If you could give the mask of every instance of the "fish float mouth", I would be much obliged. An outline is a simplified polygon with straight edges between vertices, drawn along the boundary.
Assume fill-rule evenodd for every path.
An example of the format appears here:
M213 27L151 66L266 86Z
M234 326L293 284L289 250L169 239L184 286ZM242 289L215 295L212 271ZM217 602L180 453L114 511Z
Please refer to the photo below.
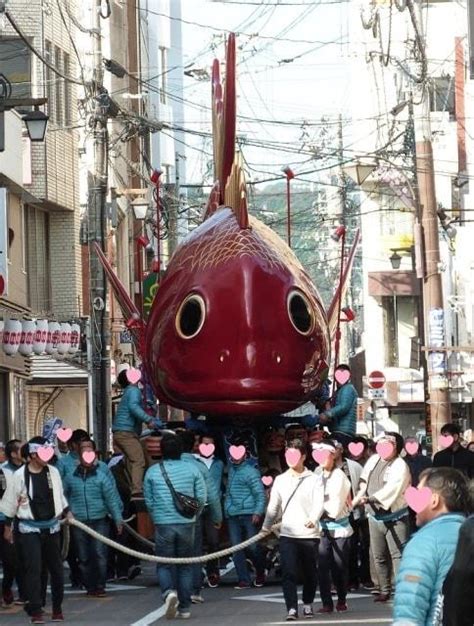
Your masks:
M271 398L266 399L246 400L221 400L185 403L188 410L193 413L203 414L212 417L255 417L256 411L262 417L286 413L293 410L305 402L304 399L300 401Z

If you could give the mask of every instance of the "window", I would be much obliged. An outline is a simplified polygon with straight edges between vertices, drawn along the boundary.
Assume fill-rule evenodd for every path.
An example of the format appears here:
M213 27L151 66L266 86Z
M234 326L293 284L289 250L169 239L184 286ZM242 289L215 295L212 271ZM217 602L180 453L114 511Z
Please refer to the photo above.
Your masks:
M454 119L455 113L455 90L454 77L447 76L432 78L429 86L430 106L430 111L435 112L448 112L451 119Z
M48 313L51 309L51 284L50 280L51 270L50 265L49 214L33 207L27 207L26 212L27 254L27 270L29 277L29 305L36 313L41 314Z
M56 76L55 79L55 113L56 123L59 127L63 122L63 80ZM54 62L55 67L58 71L62 71L62 54L61 49L55 46Z
M160 101L163 105L167 103L167 64L167 49L164 47L160 47L160 83Z
M54 104L55 102L53 78L53 72L49 67L45 66L46 95L48 101L47 104L47 109L50 119L54 124L55 118L55 108ZM52 45L49 41L45 41L45 57L48 62L53 63L52 52Z
M12 97L16 98L31 97L31 54L25 43L20 38L6 38L0 37L0 64L1 72L8 78L12 85Z
M71 82L64 80L63 85L64 119L64 123L66 127L71 126L72 122L72 101ZM70 76L70 57L68 53L63 53L63 72L65 76Z

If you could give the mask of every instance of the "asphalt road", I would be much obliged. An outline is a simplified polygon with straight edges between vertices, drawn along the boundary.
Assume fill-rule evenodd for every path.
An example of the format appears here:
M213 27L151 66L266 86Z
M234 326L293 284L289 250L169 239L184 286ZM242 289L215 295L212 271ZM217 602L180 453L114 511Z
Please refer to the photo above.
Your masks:
M66 595L63 607L66 623L73 625L90 626L148 626L168 623L163 614L160 592L153 574L153 567L146 566L144 574L131 583L108 584L108 597L101 599L86 598L84 592L72 590L66 587ZM279 625L285 623L285 607L280 587L276 583L258 589L238 590L233 589L234 579L232 571L225 578L224 584L216 589L203 589L203 595L205 600L204 604L192 607L192 616L190 622L198 626L212 625L227 626ZM364 591L350 595L348 600L349 608L347 613L317 616L311 620L302 620L292 623L319 624L338 624L346 626L390 624L391 605L383 606L374 604L372 596ZM29 620L21 607L16 606L12 609L4 610L0 609L0 626L27 624ZM315 606L316 611L321 605L317 600ZM46 618L50 609L47 605L46 610ZM183 620L173 620L172 623L179 623Z

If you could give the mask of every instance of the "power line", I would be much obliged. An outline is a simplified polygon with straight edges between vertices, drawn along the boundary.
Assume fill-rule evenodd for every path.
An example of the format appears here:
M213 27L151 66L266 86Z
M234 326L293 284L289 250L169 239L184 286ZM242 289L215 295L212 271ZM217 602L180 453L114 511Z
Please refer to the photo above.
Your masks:
M15 31L22 40L35 56L39 58L44 65L45 65L52 71L61 78L71 83L83 86L83 81L66 75L65 75L52 64L30 43L28 39L23 33L16 23L9 11L5 11L4 13L6 17Z

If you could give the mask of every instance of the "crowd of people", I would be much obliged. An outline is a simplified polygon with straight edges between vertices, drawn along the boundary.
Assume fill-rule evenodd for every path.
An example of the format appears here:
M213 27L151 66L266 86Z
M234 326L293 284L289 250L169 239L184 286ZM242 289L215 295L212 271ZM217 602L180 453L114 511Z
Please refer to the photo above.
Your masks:
M3 565L2 608L23 604L32 624L44 624L48 579L51 587L52 621L63 622L64 569L61 527L75 518L103 536L111 536L124 546L134 545L127 529L131 509L142 500L153 523L156 556L186 558L214 553L225 546L236 546L260 533L259 541L233 553L237 591L265 585L270 576L281 581L288 621L313 617L317 591L321 599L319 614L348 611L348 592L364 587L382 604L393 601L393 623L397 626L471 626L474 622L474 517L474 503L470 480L474 478L474 453L462 444L459 429L454 423L443 427L441 434L448 445L431 459L422 453L418 440L387 431L375 442L355 434L355 409L349 375L340 379L334 403L321 412L323 419L309 428L297 422L266 429L256 456L245 430L226 441L209 427L199 433L183 426L154 430L145 449L139 441L140 424L148 421L135 391L128 391L114 430L115 453L101 461L92 438L83 430L72 431L67 442L36 436L24 444L15 438L4 445L5 460L0 466L0 558ZM106 597L107 579L137 576L141 570L137 559L113 550L74 525L70 525L71 539L67 556L71 583L93 597ZM219 587L222 562L212 557L197 564L157 564L156 572L167 618L189 619L192 605L203 603L202 589ZM411 487L416 487L415 501L407 497ZM298 586L302 583L302 608L298 602Z

